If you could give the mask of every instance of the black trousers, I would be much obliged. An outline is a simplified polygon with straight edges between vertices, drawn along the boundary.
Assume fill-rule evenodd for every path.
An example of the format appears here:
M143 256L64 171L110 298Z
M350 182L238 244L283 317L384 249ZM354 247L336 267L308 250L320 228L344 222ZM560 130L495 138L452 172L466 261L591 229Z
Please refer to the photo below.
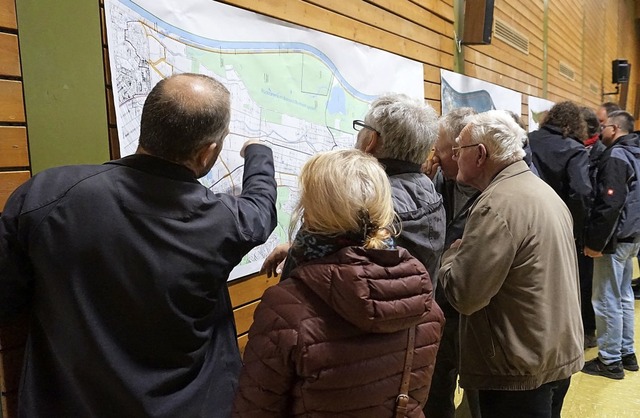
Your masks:
M533 390L519 391L503 391L479 390L479 399L482 418L503 418L507 417L530 418L560 418L563 402L570 385L570 378L547 383Z
M423 409L425 416L429 418L455 418L455 410L454 397L457 384L459 357L459 316L447 316L446 321L437 356L429 394L426 405ZM477 391L473 390L465 390L464 395L470 410L471 417L476 418L480 418L480 409L478 401Z
M592 294L593 272L593 258L586 256L582 253L582 248L577 248L577 255L580 285L581 305L581 313L585 335L595 335L596 326L595 321L595 316L591 300Z

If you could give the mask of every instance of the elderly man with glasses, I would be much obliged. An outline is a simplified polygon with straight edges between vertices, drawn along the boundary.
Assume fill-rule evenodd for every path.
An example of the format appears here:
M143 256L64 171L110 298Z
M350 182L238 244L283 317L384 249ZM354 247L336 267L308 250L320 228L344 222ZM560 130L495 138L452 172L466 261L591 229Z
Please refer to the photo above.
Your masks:
M553 189L532 173L523 158L526 133L506 111L494 110L470 117L467 124L458 137L454 157L458 163L457 181L482 191L469 213L462 239L457 241L444 253L439 274L440 285L452 306L460 312L460 386L478 391L482 418L523 416L544 418L559 417L571 375L580 370L584 364L578 276L571 215L567 207Z
M373 102L363 121L355 120L353 126L358 132L355 148L375 156L385 169L391 183L394 208L401 222L400 234L397 238L397 244L405 248L425 265L436 288L436 275L445 241L445 213L441 196L436 191L431 179L421 171L421 166L435 142L438 134L438 117L434 109L423 101L411 98L402 94L389 94L380 97Z

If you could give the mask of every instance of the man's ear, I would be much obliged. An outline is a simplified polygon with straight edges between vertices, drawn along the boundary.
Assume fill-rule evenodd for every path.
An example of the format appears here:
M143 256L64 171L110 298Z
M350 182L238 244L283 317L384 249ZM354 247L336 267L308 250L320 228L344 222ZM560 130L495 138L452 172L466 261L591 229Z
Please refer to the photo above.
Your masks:
M365 147L364 152L370 154L374 154L379 144L379 137L377 132L373 131L371 131L369 136L367 137L368 141Z
M197 157L197 163L199 168L204 169L211 167L217 158L219 154L221 149L219 149L217 143L214 142L210 144L202 147L202 149L198 152Z
M486 148L484 144L479 144L477 148L478 148L477 165L478 167L484 164L488 159L488 153Z

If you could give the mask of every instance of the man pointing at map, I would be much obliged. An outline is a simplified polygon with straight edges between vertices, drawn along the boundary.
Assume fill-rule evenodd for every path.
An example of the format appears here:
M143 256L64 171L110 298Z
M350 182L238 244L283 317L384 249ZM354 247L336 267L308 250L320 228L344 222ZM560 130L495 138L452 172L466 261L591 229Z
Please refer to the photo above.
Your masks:
M230 271L249 250L265 241L276 225L276 187L271 149L254 140L246 142L240 153L245 159L242 193L238 197L213 193L197 181L211 169L229 132L230 92L219 82L205 75L181 74L159 81L146 99L142 114L139 144L136 154L98 166L74 166L53 168L37 175L14 192L0 218L0 322L27 310L31 317L19 403L19 416L36 417L78 416L175 417L228 417L241 363L226 282Z

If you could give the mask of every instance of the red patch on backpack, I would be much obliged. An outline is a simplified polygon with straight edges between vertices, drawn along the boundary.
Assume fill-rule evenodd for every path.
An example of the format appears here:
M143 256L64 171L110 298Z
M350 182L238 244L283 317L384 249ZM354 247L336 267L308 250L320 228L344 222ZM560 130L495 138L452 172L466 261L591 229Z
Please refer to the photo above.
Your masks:
M606 193L607 193L608 196L613 196L614 194L614 189L610 189L612 188L608 189Z

